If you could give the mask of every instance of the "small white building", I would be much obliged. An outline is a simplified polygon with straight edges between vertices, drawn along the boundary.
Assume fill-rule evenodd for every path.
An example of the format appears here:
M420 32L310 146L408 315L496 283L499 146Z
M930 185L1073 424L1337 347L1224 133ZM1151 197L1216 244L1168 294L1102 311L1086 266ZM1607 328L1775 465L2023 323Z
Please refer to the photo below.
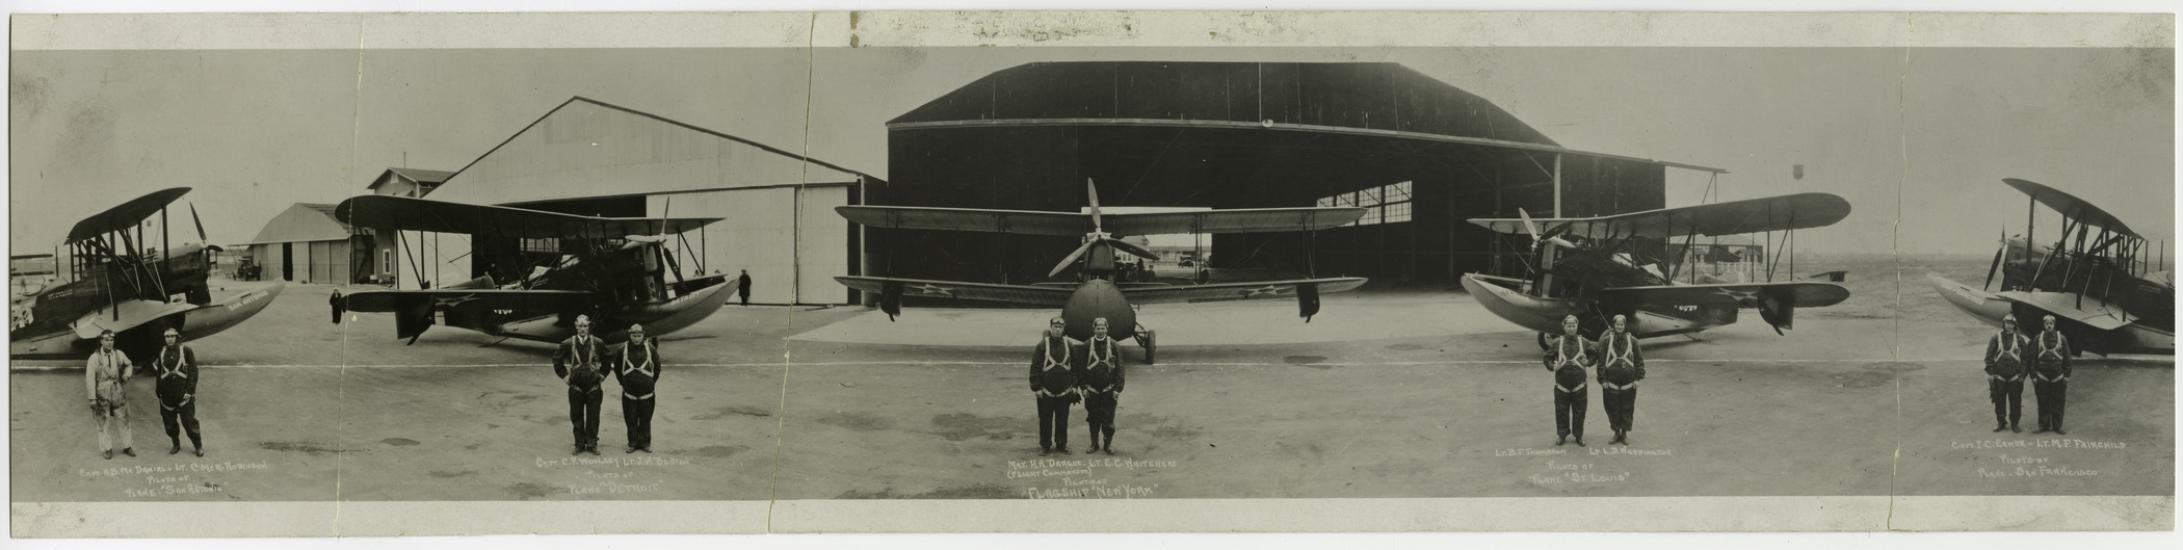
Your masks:
M264 280L276 280L316 284L346 284L366 282L374 272L368 238L334 218L334 204L296 203L270 220L253 239L242 245L248 247L248 257L263 270L261 276Z

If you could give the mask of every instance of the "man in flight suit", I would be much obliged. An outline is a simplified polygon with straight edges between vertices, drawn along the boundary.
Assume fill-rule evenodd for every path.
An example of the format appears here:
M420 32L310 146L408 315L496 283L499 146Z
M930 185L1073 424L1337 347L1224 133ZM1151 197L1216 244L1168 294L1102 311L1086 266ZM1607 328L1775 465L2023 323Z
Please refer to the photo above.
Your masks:
M1110 325L1105 317L1094 319L1093 335L1085 344L1085 365L1079 377L1091 440L1091 451L1103 451L1112 456L1112 440L1115 432L1114 421L1119 395L1124 389L1124 371L1117 354L1117 344L1109 335Z
M1057 316L1051 320L1049 328L1037 345L1029 369L1029 383L1037 402L1041 451L1042 456L1056 450L1067 455L1067 439L1069 408L1078 398L1077 367L1074 363L1074 342L1065 336L1065 320Z
M196 396L199 378L198 362L193 349L181 344L177 329L169 328L164 333L165 344L152 364L156 374L155 391L159 402L161 419L171 443L169 454L177 454L180 449L180 434L186 432L197 457L204 456L199 424L196 414Z
M603 370L600 352L604 344L590 333L591 323L589 316L579 315L575 321L576 335L564 340L553 355L554 372L566 385L575 442L574 454L585 452L597 453L600 413L603 395L601 386L606 374Z
M1634 335L1627 331L1627 318L1623 315L1615 315L1612 322L1612 330L1603 336L1599 344L1599 357L1602 363L1596 375L1602 386L1603 406L1615 435L1610 444L1619 443L1628 446L1627 435L1632 426L1638 382L1645 378L1644 362Z
M1588 401L1586 369L1591 367L1592 358L1589 352L1595 345L1577 333L1579 325L1576 315L1567 315L1563 321L1563 334L1548 338L1549 348L1544 361L1546 368L1554 373L1554 406L1558 438L1556 446L1565 445L1573 434L1578 446L1585 446L1582 439L1583 427Z
M1990 339L1985 356L1985 372L1989 377L1989 391L1997 422L1994 432L2007 430L2020 433L2021 399L2024 377L2026 373L2024 353L2031 347L2028 339L2019 332L2016 316L2011 314L2003 317L2003 331ZM2045 427L2043 417L2041 427Z
M657 356L657 341L647 338L642 325L633 325L628 329L629 339L619 356L618 367L614 373L622 392L622 404L628 436L628 447L625 454L640 451L651 453L651 421L656 403L655 386L662 369Z
M2063 415L2065 408L2067 381L2073 370L2070 363L2071 350L2067 339L2058 331L2056 319L2050 314L2044 317L2045 330L2034 339L2036 354L2034 361L2033 381L2039 427L2035 433L2052 432L2062 435L2068 435L2063 429Z
M104 459L111 459L113 455L113 443L109 436L109 426L116 427L122 447L122 454L135 456L132 443L133 439L126 402L125 382L134 374L133 364L125 353L115 348L115 333L109 329L100 334L100 349L92 354L86 362L85 383L91 409L94 413L99 429L98 438Z

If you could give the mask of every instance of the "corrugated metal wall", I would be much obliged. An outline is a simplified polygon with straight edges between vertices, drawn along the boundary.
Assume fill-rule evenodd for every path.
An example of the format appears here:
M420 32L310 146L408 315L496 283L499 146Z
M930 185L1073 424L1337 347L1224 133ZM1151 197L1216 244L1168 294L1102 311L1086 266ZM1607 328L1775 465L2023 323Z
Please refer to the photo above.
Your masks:
M805 187L800 189L799 208L800 213L797 226L798 303L827 304L849 303L849 292L832 278L849 274L849 223L835 212L834 207L848 205L849 187Z
M846 304L849 293L832 278L848 274L848 223L833 212L833 207L847 205L848 187L841 186L804 188L784 187L653 196L647 198L647 216L720 217L724 220L686 236L692 251L702 250L701 255L684 254L684 271L696 270L701 259L704 269L733 275L747 269L754 281L751 298L752 303L784 304L789 303Z

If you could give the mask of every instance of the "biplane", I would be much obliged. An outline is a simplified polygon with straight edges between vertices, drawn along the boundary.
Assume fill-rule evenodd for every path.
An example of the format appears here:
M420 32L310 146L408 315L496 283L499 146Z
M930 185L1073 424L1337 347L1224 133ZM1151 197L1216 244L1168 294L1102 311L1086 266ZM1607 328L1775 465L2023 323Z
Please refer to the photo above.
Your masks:
M686 279L671 246L688 247L681 234L720 220L716 218L640 218L587 216L507 207L456 203L404 197L373 195L349 198L336 206L336 218L354 226L406 231L467 234L483 243L542 243L546 251L511 250L480 263L482 274L463 282L432 288L360 291L344 296L348 311L396 314L396 336L413 344L430 326L441 323L498 337L557 343L575 333L574 319L588 314L598 336L617 340L631 324L642 324L649 335L664 335L692 326L718 310L732 292L723 273Z
M2038 327L2038 319L2050 314L2078 353L2173 353L2174 291L2172 272L2164 271L2165 258L2147 259L2147 240L2111 214L2079 198L2035 182L2010 178L2003 182L2028 196L2026 232L2014 238L2003 238L1992 259L1984 286L1972 287L1929 272L1928 281L1951 304L1985 322L1998 326L2004 316L2014 313L2026 327ZM2061 235L2049 245L2036 242L2036 207L2043 204L2062 215Z
M114 330L117 347L132 356L148 357L163 345L162 333L169 328L177 329L185 340L201 339L234 326L262 311L283 289L277 285L253 290L215 302L208 283L216 247L206 244L203 227L192 205L191 216L198 233L198 243L167 246L167 207L191 190L179 187L161 190L130 200L75 223L64 242L68 247L69 279L39 290L14 305L16 325L11 327L10 356L30 358L86 357L97 348L100 332ZM154 214L159 215L159 243L148 243L144 231Z
M903 296L939 298L1061 308L1068 336L1081 341L1092 336L1094 319L1106 317L1116 339L1128 338L1144 349L1146 364L1156 360L1156 332L1138 321L1136 304L1217 301L1292 296L1298 300L1300 316L1307 321L1320 310L1319 295L1356 289L1368 280L1357 276L1183 285L1115 280L1121 254L1156 260L1157 254L1118 236L1309 231L1337 227L1359 220L1367 209L1351 207L1316 207L1101 214L1096 186L1087 179L1088 213L887 206L843 206L836 209L845 219L871 228L986 232L1081 237L1082 244L1062 259L1047 276L1056 277L1075 267L1078 280L1023 285L860 276L835 277L842 285L878 296L878 307L892 318L900 315Z
M1778 334L1792 327L1796 308L1832 306L1850 297L1839 270L1796 280L1793 252L1775 252L1757 260L1763 267L1760 280L1732 281L1702 280L1689 272L1690 254L1665 254L1671 242L1679 239L1687 252L1697 238L1764 233L1782 232L1781 247L1787 249L1796 230L1828 226L1845 218L1852 209L1846 200L1831 194L1805 193L1585 218L1532 218L1520 209L1518 218L1480 218L1467 221L1502 234L1529 236L1531 243L1526 278L1467 273L1462 284L1485 309L1508 321L1543 334L1559 332L1563 316L1577 315L1586 334L1598 334L1612 315L1628 315L1638 337L1689 334L1734 323L1741 309L1755 309Z

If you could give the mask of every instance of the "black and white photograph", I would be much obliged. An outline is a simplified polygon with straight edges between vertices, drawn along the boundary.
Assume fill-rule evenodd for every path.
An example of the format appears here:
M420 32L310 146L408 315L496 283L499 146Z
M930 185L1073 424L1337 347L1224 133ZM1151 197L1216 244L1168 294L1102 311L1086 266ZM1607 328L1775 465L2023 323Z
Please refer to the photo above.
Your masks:
M498 16L393 17L15 14L8 70L8 479L16 538L559 533L1401 531L2173 531L2175 487L2175 57L2172 15L2086 15L2099 26L1957 18L1952 29L2046 29L2053 37L2000 43L1838 38L1802 44L1292 44L1238 17L1187 45L1072 42L1052 15L949 21L863 13L747 15L735 29L776 31L750 42L632 47L454 40ZM105 507L143 505L209 518L194 526L82 522ZM1091 13L1071 25L1126 38L1189 14ZM282 508L300 525L218 524L213 504ZM1385 520L1281 522L1280 514L1400 508ZM1622 509L1640 511L1574 523L1524 511ZM609 34L694 20L661 13L598 28ZM690 523L615 522L669 507ZM601 512L514 519L493 509ZM232 36L160 43L151 31ZM314 25L367 38L296 38ZM570 13L535 27L581 27L589 19ZM415 45L371 34L443 37Z

